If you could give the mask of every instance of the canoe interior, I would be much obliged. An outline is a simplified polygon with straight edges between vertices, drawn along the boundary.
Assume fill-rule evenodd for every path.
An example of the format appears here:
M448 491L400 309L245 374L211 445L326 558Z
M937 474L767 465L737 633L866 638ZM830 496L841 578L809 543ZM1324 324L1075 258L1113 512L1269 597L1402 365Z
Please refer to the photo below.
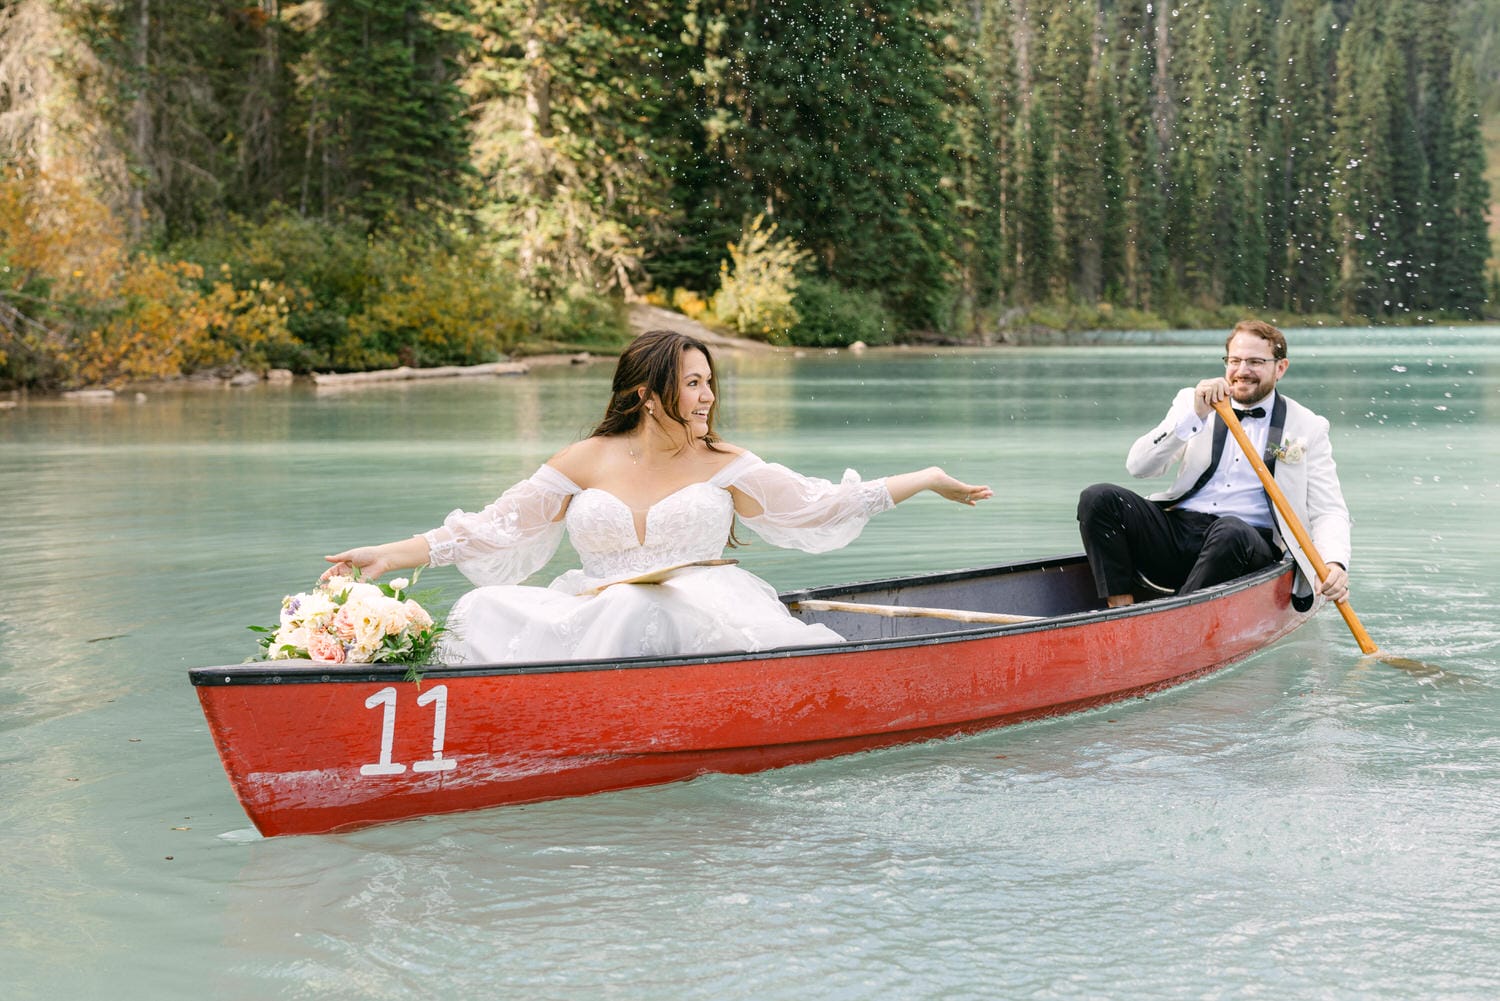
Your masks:
M881 605L910 606L1055 618L1103 609L1103 602L1095 595L1092 574L1083 555L1002 566L803 590L782 595L789 604L808 599L825 599ZM993 630L996 626L961 622L941 618L907 617L892 618L868 613L793 610L793 614L806 621L825 624L852 642L936 635L968 630Z
M1056 620L1086 614L1121 616L1151 612L1202 601L1280 576L1291 567L1290 559L1235 582L1188 597L1166 597L1143 590L1136 595L1143 604L1131 609L1108 610L1095 594L1091 573L1083 554L782 592L780 596L789 606L808 598L877 604L916 606L1043 617L1047 622L1006 626L970 623L937 618L895 618L852 612L792 610L798 618L827 625L846 639L836 646L792 648L784 654L794 657L820 651L847 651L865 644L926 643L980 633L1025 630L1057 625ZM409 673L405 666L312 664L306 661L259 661L225 666L190 668L189 675L194 686L229 683L284 684L347 680L362 681L401 680ZM421 673L434 678L482 673L581 672L764 658L768 652L752 654L551 662L499 665L427 666Z

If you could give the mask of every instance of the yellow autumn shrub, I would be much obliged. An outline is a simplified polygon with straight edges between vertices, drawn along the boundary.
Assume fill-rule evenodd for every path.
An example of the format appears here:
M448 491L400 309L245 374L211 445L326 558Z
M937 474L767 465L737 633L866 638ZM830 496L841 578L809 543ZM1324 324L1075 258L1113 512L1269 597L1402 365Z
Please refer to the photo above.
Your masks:
M720 287L712 301L713 311L719 322L745 335L776 343L787 343L789 331L797 325L799 316L794 304L798 284L797 269L809 260L810 255L788 238L775 236L777 224L764 227L764 215L758 215L745 226L739 241L728 243L729 259L720 263Z
M76 337L102 312L101 301L107 296L126 252L123 230L104 204L76 181L13 167L0 176L0 385L67 385L81 381L75 369Z
M188 358L203 355L215 315L195 285L203 276L197 265L167 263L145 254L130 255L122 224L77 180L16 170L0 179L0 316L0 381L32 385L115 385L132 380L178 376Z
M289 328L288 319L295 308L307 308L306 295L269 279L252 279L243 286L237 284L229 266L222 265L217 276L197 306L206 316L206 337L198 342L184 355L186 370L222 367L260 371L285 365L288 359L296 356L302 347Z
M672 308L694 320L702 318L710 309L709 303L697 292L684 288L675 288L670 299Z
M116 273L112 294L100 304L108 308L105 316L78 336L73 349L73 370L81 382L94 385L117 385L132 381L168 378L180 374L188 357L206 342L211 315L197 290L187 283L202 278L201 268L192 264L169 264L144 256L128 260Z

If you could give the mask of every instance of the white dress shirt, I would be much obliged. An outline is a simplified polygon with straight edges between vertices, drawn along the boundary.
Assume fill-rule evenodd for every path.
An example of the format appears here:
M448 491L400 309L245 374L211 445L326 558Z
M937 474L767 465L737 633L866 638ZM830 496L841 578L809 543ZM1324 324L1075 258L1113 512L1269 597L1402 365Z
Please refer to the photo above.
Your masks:
M1175 507L1218 516L1237 516L1252 526L1269 529L1273 527L1270 505L1259 477L1233 435L1228 435L1218 464L1208 483ZM1274 391L1263 399L1238 409L1264 408L1265 415L1257 418L1242 418L1241 424L1253 446L1263 456L1268 438L1275 395ZM1210 426L1212 415L1203 419L1190 409L1186 416L1179 421L1174 433L1179 440L1186 442Z

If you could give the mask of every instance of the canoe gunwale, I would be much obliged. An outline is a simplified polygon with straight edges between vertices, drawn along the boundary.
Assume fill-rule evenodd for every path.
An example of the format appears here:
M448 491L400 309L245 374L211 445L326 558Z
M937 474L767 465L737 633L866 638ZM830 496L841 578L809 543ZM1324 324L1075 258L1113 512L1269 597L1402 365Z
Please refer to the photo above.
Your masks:
M669 668L749 661L767 661L816 656L856 656L873 651L947 645L991 638L1051 631L1079 625L1161 613L1220 600L1293 571L1295 564L1290 557L1245 577L1183 596L1172 595L1117 608L1090 609L1011 624L954 622L954 628L920 635L887 637L815 646L790 647L739 653L498 664L437 665L418 667L421 680L510 675L538 675ZM388 683L408 680L410 666L381 664L331 665L299 660L279 661L255 661L233 665L191 668L188 673L193 686L321 684L334 683ZM1085 560L1080 553L1057 557L840 584L782 592L779 596L785 603L917 585L953 583L1051 569L1061 570Z

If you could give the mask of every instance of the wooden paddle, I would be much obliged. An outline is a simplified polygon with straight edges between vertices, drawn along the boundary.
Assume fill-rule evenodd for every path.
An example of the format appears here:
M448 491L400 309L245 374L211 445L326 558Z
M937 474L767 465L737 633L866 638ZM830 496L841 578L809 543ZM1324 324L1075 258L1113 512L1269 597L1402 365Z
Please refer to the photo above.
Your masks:
M818 599L805 599L790 604L791 609L815 611L825 610L877 615L887 617L922 617L946 619L963 622L993 624L1012 624L1034 621L1040 617L1035 616L916 606L901 606Z
M1285 495L1276 482L1261 456L1255 449L1234 413L1230 400L1224 399L1212 404L1236 440L1260 479L1268 495L1317 573L1320 583L1327 578L1329 570ZM1373 655L1380 651L1366 631L1346 598L1336 602L1336 606L1364 654Z

